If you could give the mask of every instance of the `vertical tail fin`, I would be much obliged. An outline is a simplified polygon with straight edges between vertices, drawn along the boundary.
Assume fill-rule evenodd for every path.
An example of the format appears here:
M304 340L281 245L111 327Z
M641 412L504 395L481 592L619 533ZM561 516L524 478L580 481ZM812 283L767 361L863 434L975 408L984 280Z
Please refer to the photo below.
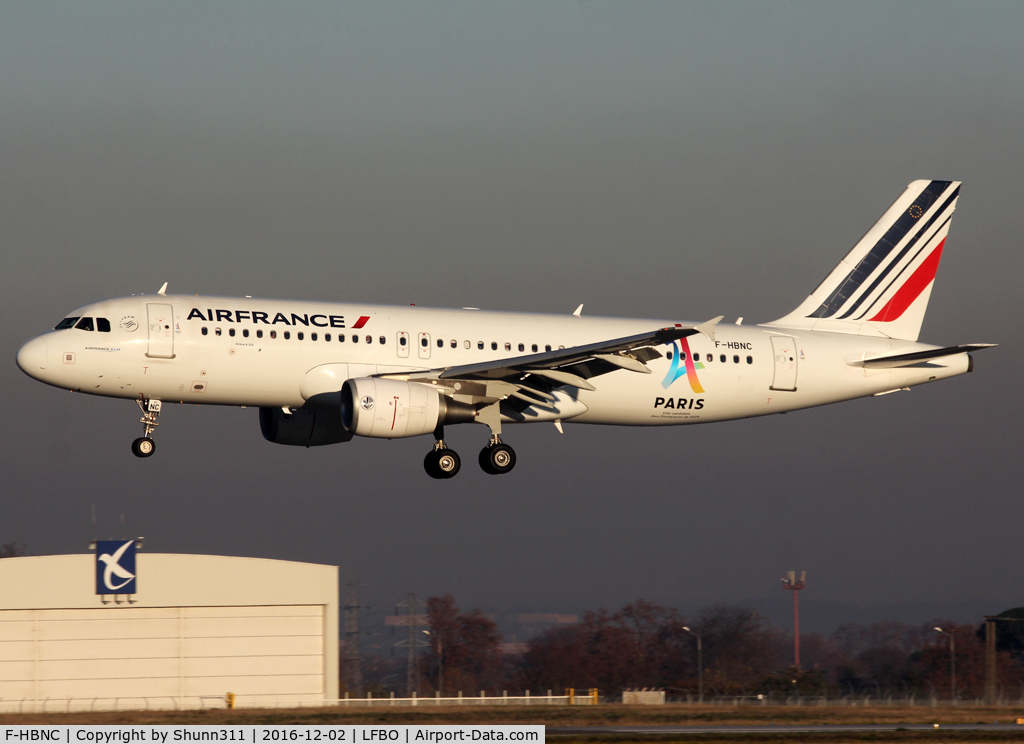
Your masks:
M917 340L960 189L960 182L919 180L912 183L810 296L793 313L764 325L842 333L882 336L908 340Z

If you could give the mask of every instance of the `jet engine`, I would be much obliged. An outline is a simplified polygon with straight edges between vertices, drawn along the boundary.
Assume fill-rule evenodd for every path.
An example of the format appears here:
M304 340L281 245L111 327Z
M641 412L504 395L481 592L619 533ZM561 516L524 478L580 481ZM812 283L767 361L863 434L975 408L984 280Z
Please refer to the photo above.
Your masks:
M354 436L342 426L340 410L336 408L326 409L298 409L286 414L281 408L260 407L260 425L264 439L277 444L311 447L346 442Z
M341 420L346 432L360 436L382 438L400 438L432 433L439 425L474 422L476 410L468 404L456 401L441 393L431 386L422 383L372 378L355 378L345 381L341 393Z

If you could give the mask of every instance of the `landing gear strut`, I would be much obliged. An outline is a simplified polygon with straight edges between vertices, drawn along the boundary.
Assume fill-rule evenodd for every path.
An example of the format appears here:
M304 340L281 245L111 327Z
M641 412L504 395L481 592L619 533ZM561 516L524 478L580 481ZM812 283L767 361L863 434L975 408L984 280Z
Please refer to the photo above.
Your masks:
M133 442L131 448L134 455L141 458L150 457L155 451L155 443L152 437L153 432L158 425L157 418L161 411L161 401L154 399L136 401L143 414L140 420L144 427L144 435Z
M503 443L500 436L501 432L500 403L494 403L479 410L477 414L477 420L489 427L491 434L488 444L480 453L478 458L480 466L484 472L493 475L506 474L512 470L516 462L516 456L514 450L508 445Z
M454 477L459 471L461 467L461 459L455 451L448 448L444 441L443 434L443 427L439 427L435 432L436 441L433 450L428 452L424 460L424 467L428 475L436 479L446 479Z

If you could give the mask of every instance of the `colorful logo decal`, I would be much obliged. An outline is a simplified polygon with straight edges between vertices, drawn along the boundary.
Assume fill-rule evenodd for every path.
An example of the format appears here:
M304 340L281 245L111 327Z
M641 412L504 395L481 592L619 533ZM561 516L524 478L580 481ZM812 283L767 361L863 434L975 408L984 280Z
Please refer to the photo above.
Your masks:
M705 368L701 362L695 361L691 352L686 337L672 342L673 352L670 368L662 383L662 387L667 389L679 378L686 375L694 393L705 393L696 375L696 370ZM684 365L680 365L680 357L683 357Z

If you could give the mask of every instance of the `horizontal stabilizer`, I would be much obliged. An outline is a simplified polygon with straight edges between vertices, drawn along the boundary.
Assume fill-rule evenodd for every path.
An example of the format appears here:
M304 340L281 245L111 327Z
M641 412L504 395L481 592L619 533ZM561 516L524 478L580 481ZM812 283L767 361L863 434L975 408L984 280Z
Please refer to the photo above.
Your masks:
M864 359L846 362L851 366L873 369L889 369L909 366L957 354L981 350L997 346L997 344L970 344L957 346L933 349L931 350Z

